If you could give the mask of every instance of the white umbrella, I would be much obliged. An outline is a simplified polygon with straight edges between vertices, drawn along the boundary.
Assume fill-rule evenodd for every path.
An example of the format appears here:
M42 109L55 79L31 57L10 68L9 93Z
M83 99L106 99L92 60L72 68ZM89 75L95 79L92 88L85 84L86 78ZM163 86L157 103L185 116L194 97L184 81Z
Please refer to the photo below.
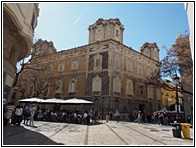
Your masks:
M43 99L38 98L34 97L36 98L30 98L18 100L20 103L34 102L38 102L39 103L43 101Z
M81 99L74 98L72 99L65 100L65 103L68 104L92 104L93 102Z
M50 98L52 99L47 99L40 102L43 103L51 103L56 104L54 103L58 104L62 104L65 103L65 100L54 98Z
M176 114L177 112L177 110L173 110L175 111L170 111L170 113L172 113ZM179 110L179 114L180 112L181 114L185 112Z

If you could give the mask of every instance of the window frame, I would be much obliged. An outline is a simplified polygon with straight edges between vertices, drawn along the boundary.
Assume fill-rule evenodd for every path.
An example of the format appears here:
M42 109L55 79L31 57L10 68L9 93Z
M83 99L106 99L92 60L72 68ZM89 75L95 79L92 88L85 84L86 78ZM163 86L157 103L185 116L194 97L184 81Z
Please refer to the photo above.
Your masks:
M59 64L58 68L58 72L63 72L64 70L64 64Z
M92 88L92 92L101 92L102 88L102 78L98 76L97 76L93 78Z
M77 70L78 68L78 62L77 61L73 61L72 64L72 70Z
M103 56L102 55L98 53L95 57L94 55L94 69L93 67L94 71L96 71L102 70L102 62ZM99 60L99 64L97 64L97 60ZM98 65L100 66L97 66Z

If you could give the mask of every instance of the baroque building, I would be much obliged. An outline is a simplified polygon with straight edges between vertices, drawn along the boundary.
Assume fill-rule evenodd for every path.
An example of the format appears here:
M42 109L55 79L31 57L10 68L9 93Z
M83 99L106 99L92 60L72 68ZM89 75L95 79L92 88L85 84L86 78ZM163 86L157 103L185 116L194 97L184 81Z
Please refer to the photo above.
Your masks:
M161 88L162 94L162 102L163 108L165 108L170 111L177 110L176 99L176 93L175 84L172 82L168 80L164 80L165 84L166 82L168 86L169 84L169 87L165 87L167 86ZM178 92L179 106L179 110L182 111L184 111L184 107L182 102L183 96L181 92L179 91ZM179 90L181 89L179 85L178 88Z
M150 86L145 84L145 77L150 76L155 71L159 70L159 49L156 43L144 43L139 52L136 51L130 47L125 46L123 43L123 35L124 27L118 18L109 20L99 19L93 24L88 27L89 33L89 44L63 51L57 52L52 43L50 42L40 40L34 45L39 51L39 53L43 53L44 55L37 58L41 62L49 64L43 73L47 80L41 79L48 82L45 87L43 93L38 97L48 99L46 98L58 97L64 99L73 98L73 97L85 99L95 103L91 106L82 106L86 109L94 108L99 111L103 110L105 115L109 110L114 112L118 109L120 112L129 113L134 113L134 111L139 110L146 114L151 114L156 110L161 109L161 89ZM33 97L32 89L33 91L34 89L28 81L28 85L25 90L32 93L28 97ZM20 75L21 82L24 78L24 73ZM20 98L20 93L19 91L18 98ZM51 47L48 45L52 44Z
M13 84L15 79L16 67L16 63L29 55L31 50L33 37L34 33L34 30L37 25L37 18L39 14L39 12L38 3L3 3L3 100L4 104L9 101L11 97Z

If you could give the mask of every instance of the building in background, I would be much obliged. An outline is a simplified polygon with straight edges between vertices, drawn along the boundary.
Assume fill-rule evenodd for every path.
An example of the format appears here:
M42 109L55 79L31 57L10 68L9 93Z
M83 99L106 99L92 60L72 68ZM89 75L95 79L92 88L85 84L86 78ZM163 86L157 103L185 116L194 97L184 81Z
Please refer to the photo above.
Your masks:
M175 84L172 82L168 80L164 80L165 84L166 82L168 86L169 84L169 87L165 87L167 86L161 88L162 94L162 102L163 108L165 108L170 111L174 111L175 109L177 112L176 99L176 93ZM183 96L181 92L179 91L178 91L179 107L179 111L184 111L183 101L181 100L183 100ZM179 89L180 85L178 88L180 91L181 89L180 87Z
M27 94L18 92L18 99L25 97L31 97L38 94L35 90L44 90L40 92L38 97L47 99L55 97L64 99L73 98L73 97L85 99L94 102L93 106L83 106L83 109L89 109L93 108L99 111L103 111L105 116L107 112L111 111L115 112L117 109L122 112L129 114L139 110L145 114L151 114L155 111L161 108L161 89L150 86L145 84L145 77L150 76L155 71L159 71L159 49L156 43L144 43L139 52L123 44L123 35L124 27L118 19L107 19L109 20L99 19L93 24L89 26L89 44L67 50L56 52L52 42L40 40L34 45L34 48L39 51L40 57L36 58L39 63L48 64L47 68L41 74L28 70L23 72L20 76L20 84L24 85L23 90ZM43 76L40 80L42 83L42 89L38 87L38 80L35 85L29 80L33 78L34 82L39 76ZM29 74L30 78L26 79Z
M189 36L182 37L184 36L180 35L176 38L176 43L177 44L173 45L173 49L178 53L178 58L179 62L180 72L181 86L183 90L183 101L184 105L185 117L187 120L187 116L193 117L193 61L191 57L191 52L190 45Z
M192 60L195 61L194 57L195 53L194 40L195 42L194 35L195 32L194 27L195 27L194 23L195 17L194 19L195 13L194 14L195 6L194 8L195 3L193 2L187 2L184 4L185 8L186 12L187 12L189 27L190 34L189 37L190 45ZM185 107L185 114L187 120L187 116L192 117L193 117L193 92L192 94L193 90L193 85L188 84L184 83L183 84L183 88L185 88L187 92L188 93L184 93L183 95Z
M192 59L194 60L194 52L195 54L194 47L194 32L195 34L194 25L194 18L195 20L194 15L195 15L194 11L194 7L195 3L193 2L186 2L185 4L184 2L185 9L187 13L189 26L189 30L190 34L189 38L190 42L190 46L192 55Z
M13 83L15 79L16 67L16 63L29 55L31 50L33 37L34 33L34 30L37 25L37 18L39 14L39 12L38 3L3 3L3 100L4 104L10 100L11 95L12 91Z

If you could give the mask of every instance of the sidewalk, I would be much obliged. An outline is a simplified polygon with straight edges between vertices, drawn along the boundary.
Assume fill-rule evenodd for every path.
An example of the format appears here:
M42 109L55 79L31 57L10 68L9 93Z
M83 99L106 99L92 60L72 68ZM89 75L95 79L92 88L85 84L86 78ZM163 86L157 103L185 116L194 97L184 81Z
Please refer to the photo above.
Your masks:
M172 134L172 126L165 126L150 124L141 124L130 122L124 122L120 121L118 124L116 121L109 121L107 124L105 121L101 121L98 123L92 123L88 126L89 125L77 124L62 123L52 122L47 122L35 121L35 127L32 127L21 124L21 126L9 126L3 127L3 145L102 145L100 146L107 145L130 145L135 146L140 145L161 145L165 146L166 145L179 146L183 145L184 146L193 146L193 140L191 139L178 138L174 138ZM190 129L191 138L193 138L193 129Z

